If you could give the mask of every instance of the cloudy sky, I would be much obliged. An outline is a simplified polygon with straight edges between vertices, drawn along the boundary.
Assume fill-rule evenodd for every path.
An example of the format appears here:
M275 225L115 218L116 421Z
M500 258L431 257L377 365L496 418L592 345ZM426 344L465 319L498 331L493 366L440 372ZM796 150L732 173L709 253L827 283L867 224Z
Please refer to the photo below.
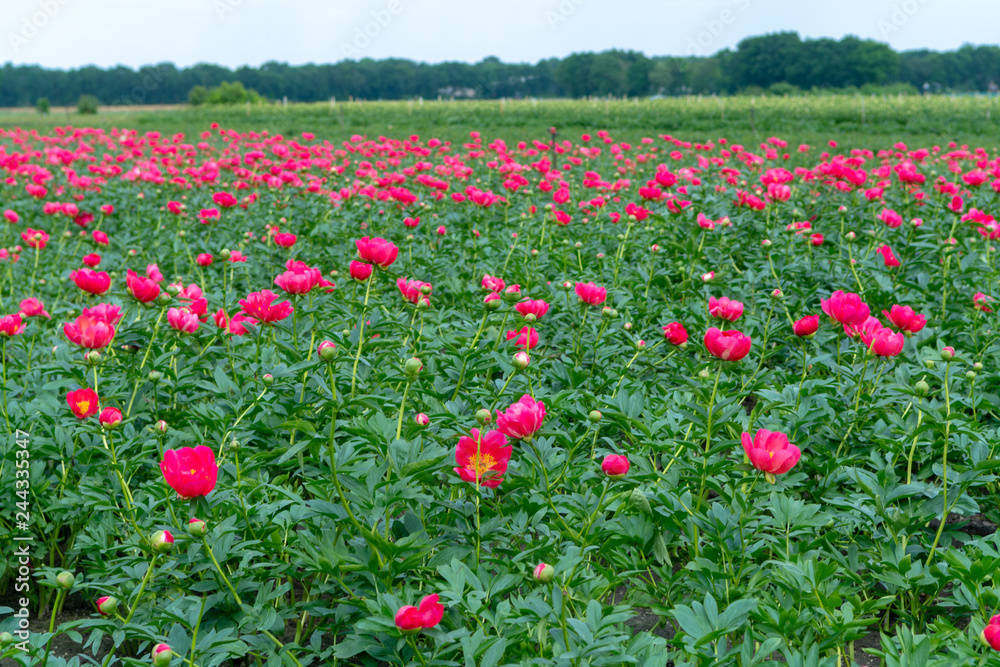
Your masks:
M791 0L511 0L496 3L479 0L43 0L4 0L0 21L0 62L30 63L53 67L139 65L170 61L184 67L201 61L233 66L276 60L293 64L331 62L346 59L400 57L429 62L452 60L475 62L492 55L509 62L534 62L542 58L615 48L639 50L649 55L705 55L736 44L745 36L792 29L807 37L841 37L849 33L890 43L895 49L955 49L965 43L982 44L999 42L1000 3L995 0L838 0L834 2Z

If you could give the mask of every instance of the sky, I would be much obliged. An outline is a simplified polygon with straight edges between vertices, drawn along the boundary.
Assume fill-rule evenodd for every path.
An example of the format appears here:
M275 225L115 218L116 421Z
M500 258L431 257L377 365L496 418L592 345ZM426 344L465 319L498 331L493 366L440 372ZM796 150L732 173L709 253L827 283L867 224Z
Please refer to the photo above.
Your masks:
M335 62L346 59L397 57L426 62L459 61L476 62L493 55L506 62L531 62L581 51L628 49L652 55L707 55L736 46L743 37L785 30L796 30L804 37L841 37L850 34L885 42L898 50L925 48L950 51L966 43L987 44L998 42L996 26L1000 24L1000 1L985 0L631 0L373 0L0 0L0 61L71 69L86 65L135 67L169 61L185 67L202 61L226 66L257 65L272 60L294 64Z

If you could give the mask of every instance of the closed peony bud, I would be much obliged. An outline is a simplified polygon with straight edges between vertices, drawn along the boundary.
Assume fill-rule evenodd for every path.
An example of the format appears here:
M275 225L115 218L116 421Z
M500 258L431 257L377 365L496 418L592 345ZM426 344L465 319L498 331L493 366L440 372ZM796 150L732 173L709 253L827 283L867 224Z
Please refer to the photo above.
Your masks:
M407 376L413 378L419 374L423 368L423 365L420 359L415 357L411 357L404 363L404 371Z
M554 568L550 565L541 561L533 570L533 575L536 580L547 584L553 580L555 572Z
M856 234L852 231L851 232L847 232L847 234L845 234L845 239L849 242L853 242L856 238Z
M207 532L207 525L205 521L197 518L191 518L187 527L187 532L192 536L202 538Z
M778 299L782 298L783 294L781 290L779 289L774 289L771 294L771 295L773 299Z
M414 420L417 425L422 427L426 427L429 423L429 417L424 413L419 413L415 416Z
M164 643L159 643L154 646L151 656L152 658L152 663L154 667L169 667L171 661L173 656L173 652L170 646Z
M602 413L597 410L592 410L588 415L589 421L593 423L597 423L601 421L603 417Z
M160 381L163 376L162 372L153 370L148 373L148 378L150 381L155 383Z
M153 534L150 540L151 545L154 551L158 553L168 553L172 548L174 541L174 539L170 532L165 530L160 530Z
M943 360L948 361L952 360L955 356L955 352L954 348L950 347L944 347L941 351L940 355Z
M0 635L0 647L6 647L14 642L14 638L12 634L8 632L2 632Z
M66 590L71 589L75 583L75 576L70 571L62 571L57 575L56 579L59 586L60 587Z
M929 390L929 386L927 382L923 380L921 380L914 384L914 390L917 395L922 397L926 395Z
M485 425L491 423L492 419L492 415L490 411L484 408L479 410L475 413L475 417L477 421L480 425Z
M973 365L973 370L977 372L981 372L983 369L983 364L980 362L975 362Z
M930 369L934 368L935 364L935 362L931 359L927 359L923 361L926 368Z
M965 376L968 381L973 381L976 377L977 374L973 371L971 371L971 370L967 372Z
M112 614L116 611L118 604L118 600L112 596L103 596L97 600L97 609L101 615L108 615Z
M122 418L122 412L116 408L108 407L103 409L99 416L99 422L105 430L114 430L121 424Z
M610 454L606 456L601 465L602 470L611 480L618 480L624 478L630 468L630 464L626 456Z
M328 362L332 362L336 356L336 344L329 340L325 340L318 345L317 353L321 360Z
M265 387L269 387L273 384L274 380L273 376L270 374L266 374L262 376L262 380Z
M704 368L700 371L699 371L698 375L701 379L706 380L712 377L710 372L708 368Z
M167 423L163 420L160 420L155 423L153 427L155 431L161 434L165 434L168 429Z
M221 259L225 260L229 260L231 256L231 251L228 249L224 249L220 251L219 255Z
M761 244L764 248L768 248L771 247L772 243L769 239L762 239Z
M513 364L515 368L519 370L523 370L527 368L530 363L530 358L526 351L519 351L514 355L513 360Z
M180 293L181 289L178 285L174 284L169 284L165 291L171 296L176 296Z
M97 350L90 350L85 356L85 361L90 364L95 365L101 361L102 357L101 353Z

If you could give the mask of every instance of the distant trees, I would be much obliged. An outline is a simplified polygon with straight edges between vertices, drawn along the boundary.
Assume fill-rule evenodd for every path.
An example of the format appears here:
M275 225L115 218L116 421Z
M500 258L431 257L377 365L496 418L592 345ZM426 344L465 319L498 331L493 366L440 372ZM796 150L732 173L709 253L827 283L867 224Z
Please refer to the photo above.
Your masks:
M78 113L82 115L92 115L97 114L100 102L96 96L87 94L84 94L79 97L77 104Z
M202 85L196 85L188 92L188 103L193 106L210 105L221 105L236 104L248 102L256 103L263 98L253 89L247 90L240 81L232 82L224 81L217 86L210 89Z
M505 63L492 56L474 64L454 62L427 64L402 59L348 60L332 64L291 66L277 61L233 70L208 63L180 69L169 62L137 69L85 67L66 71L6 63L0 70L0 106L29 106L43 96L56 105L74 105L85 92L113 105L182 103L203 104L238 103L259 97L309 102L336 99L387 99L473 96L477 98L707 94L773 91L778 94L797 94L802 91L881 88L957 92L995 90L1000 81L1000 46L965 46L949 53L924 50L897 53L885 44L850 36L840 39L804 39L790 31L745 38L735 47L707 57L650 57L635 51L615 50L598 53L575 53L563 59L546 59L534 64Z

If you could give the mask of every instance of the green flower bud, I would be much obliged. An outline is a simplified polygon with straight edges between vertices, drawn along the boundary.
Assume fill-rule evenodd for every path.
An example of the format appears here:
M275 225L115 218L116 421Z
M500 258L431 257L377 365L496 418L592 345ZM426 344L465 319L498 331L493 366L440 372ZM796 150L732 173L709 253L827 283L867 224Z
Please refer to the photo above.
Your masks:
M602 413L597 410L591 410L588 416L589 421L593 423L597 423L601 421L603 417Z
M64 589L67 590L71 589L75 583L75 578L74 574L68 571L62 571L57 575L56 579L59 586Z
M965 376L968 381L974 381L977 375L973 370L972 372L971 370L967 372Z
M191 536L200 538L207 534L207 525L205 521L197 518L191 518L187 527L187 531Z
M266 374L262 376L262 380L265 387L269 387L273 384L274 380L273 376L270 374Z
M928 383L923 380L921 380L914 384L914 390L917 395L922 397L926 395L929 391L929 387Z
M404 371L407 376L411 378L415 378L420 373L423 368L423 365L420 359L415 357L412 357L406 361L404 365Z
M154 370L149 372L148 377L151 382L159 382L163 377L162 372Z

